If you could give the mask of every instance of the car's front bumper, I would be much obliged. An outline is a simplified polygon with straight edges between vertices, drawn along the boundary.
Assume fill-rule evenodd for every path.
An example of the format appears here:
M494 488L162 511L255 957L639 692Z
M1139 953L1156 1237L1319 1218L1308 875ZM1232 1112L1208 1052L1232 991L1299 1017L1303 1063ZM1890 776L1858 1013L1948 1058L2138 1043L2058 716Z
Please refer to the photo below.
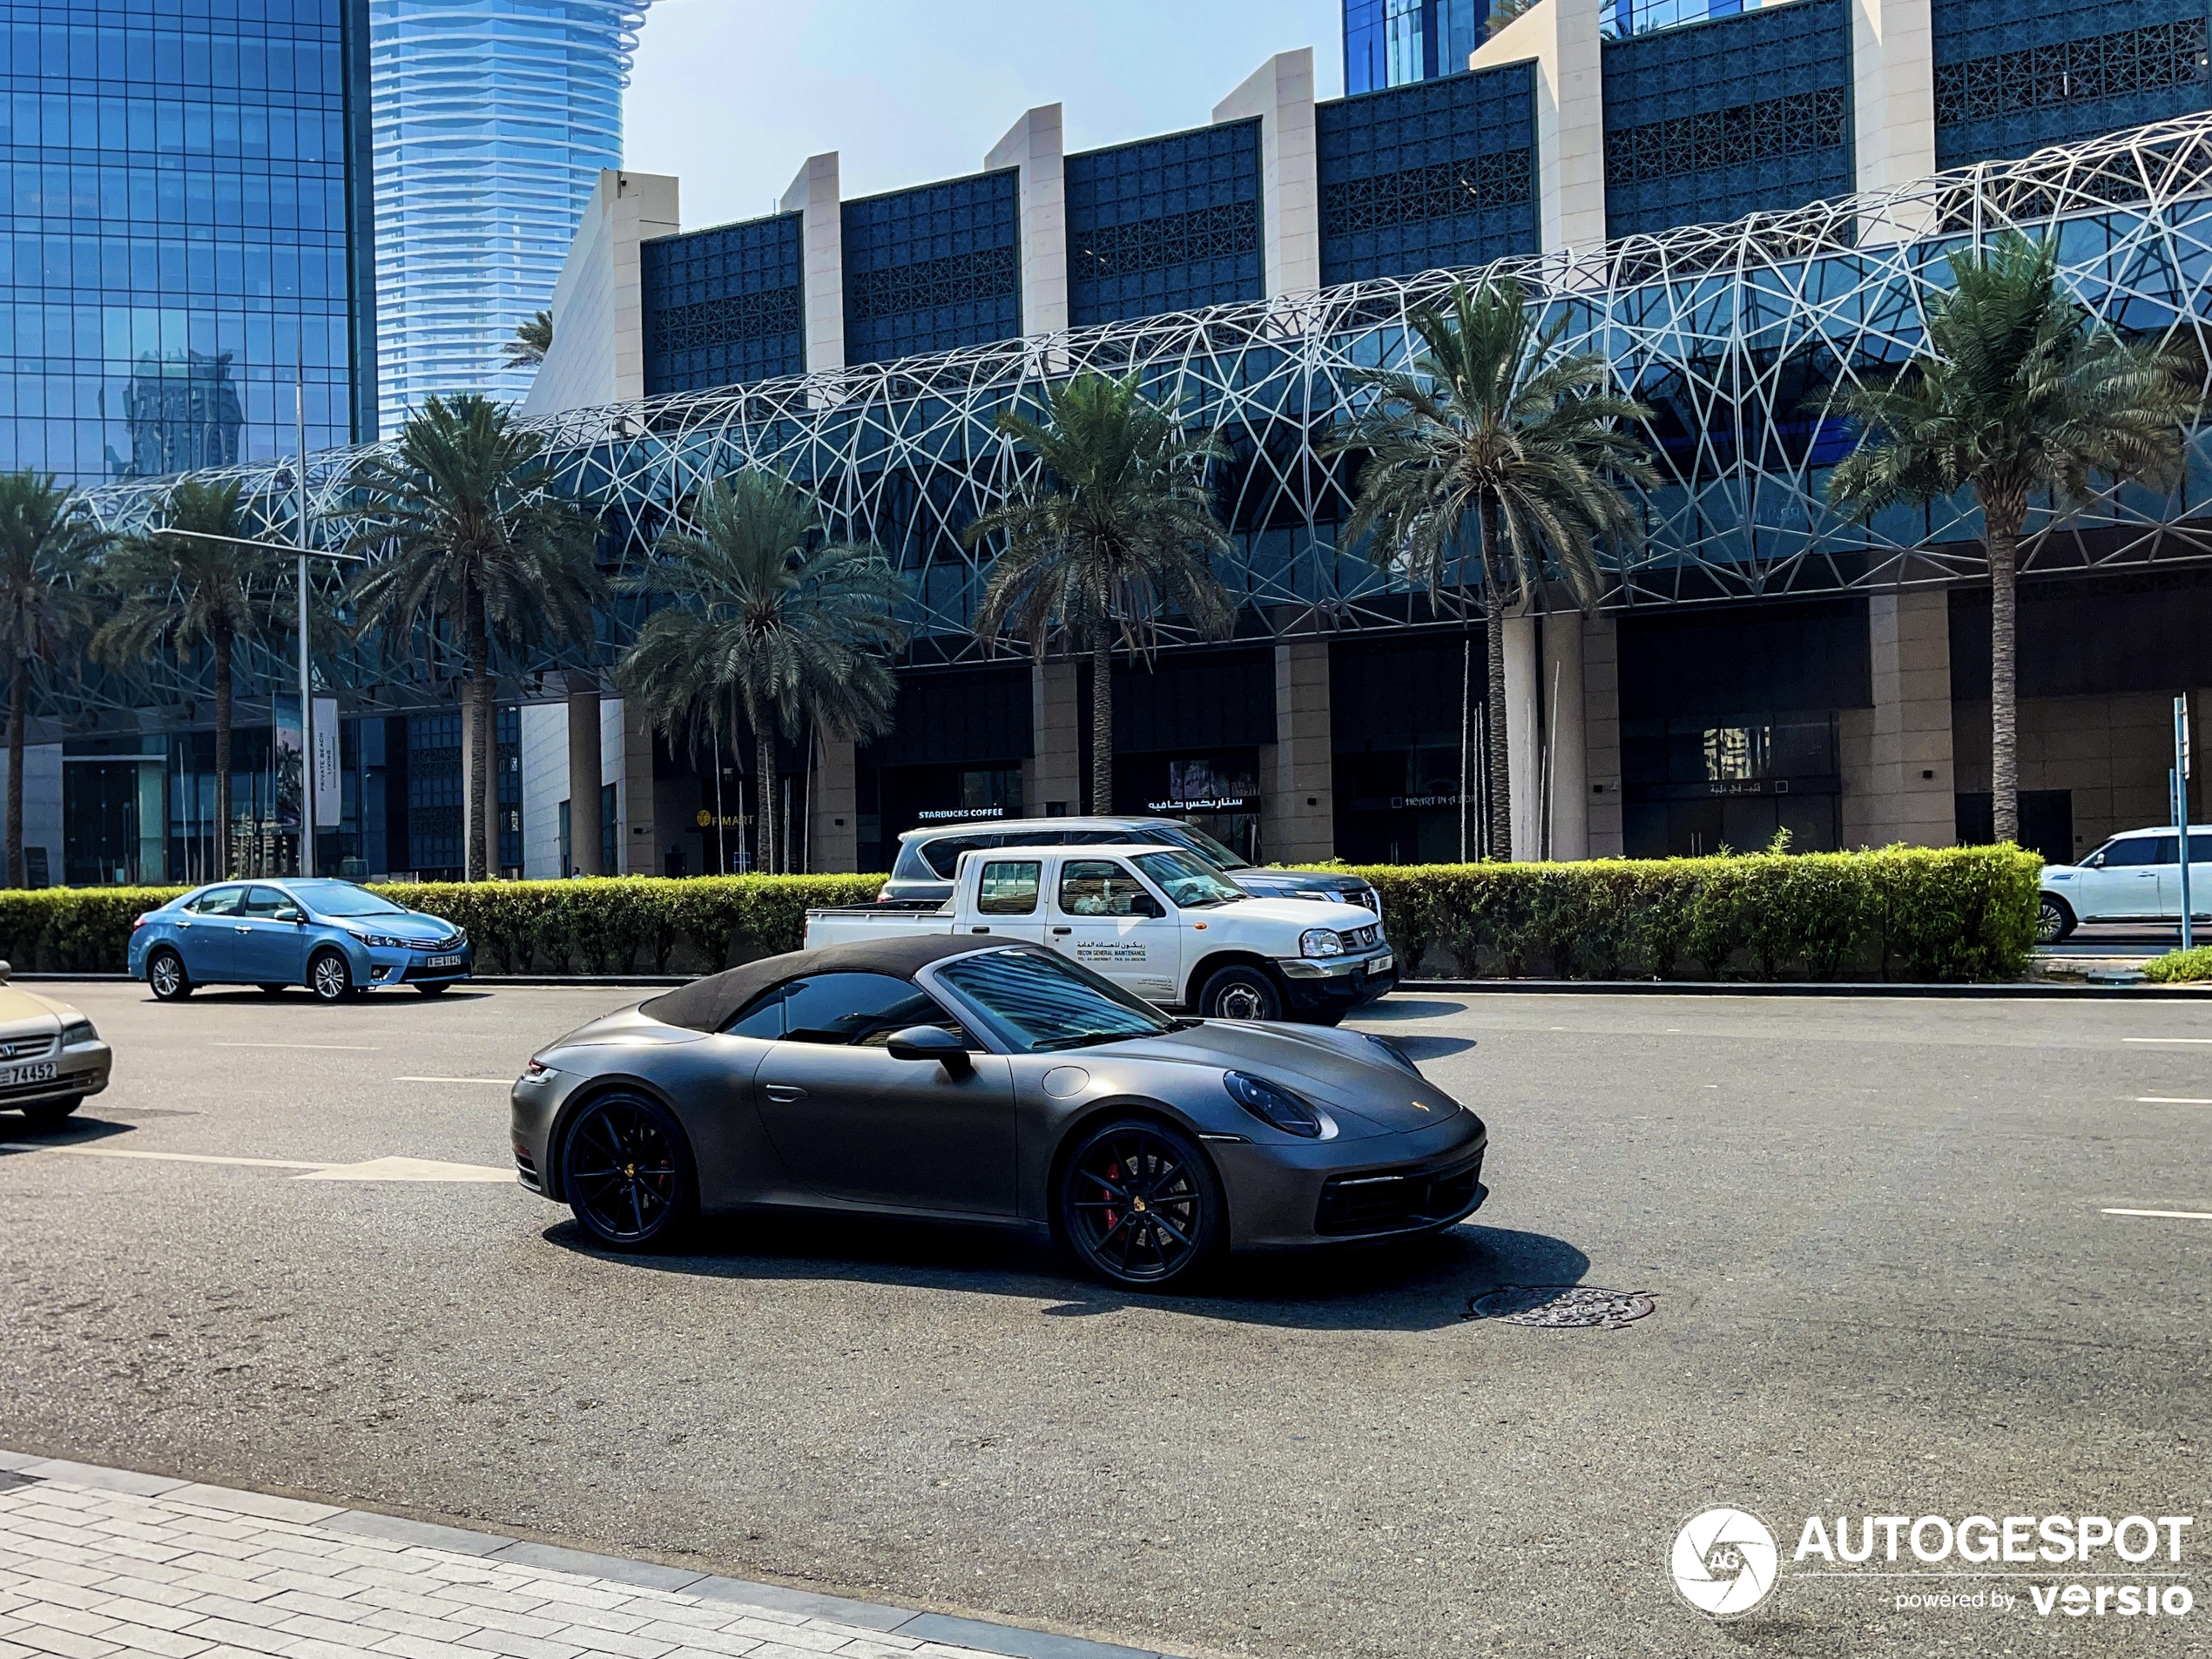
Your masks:
M1393 949L1386 946L1359 954L1337 958L1285 960L1277 963L1283 978L1291 1009L1295 1012L1339 1011L1347 1012L1390 992L1399 981L1398 965Z
M1433 1127L1397 1134L1289 1145L1209 1140L1207 1146L1227 1189L1232 1249L1268 1250L1379 1239L1437 1230L1453 1224L1480 1206L1488 1194L1480 1183L1487 1131L1477 1116L1461 1109Z
M28 1059L0 1064L0 1075L7 1075L51 1063L56 1073L52 1078L0 1082L0 1109L12 1109L48 1102L86 1096L104 1091L111 1081L112 1052L104 1041L71 1044L40 1059Z
M465 944L456 951L436 951L386 947L364 947L368 963L366 985L377 987L435 982L448 982L470 978L473 969L473 944Z

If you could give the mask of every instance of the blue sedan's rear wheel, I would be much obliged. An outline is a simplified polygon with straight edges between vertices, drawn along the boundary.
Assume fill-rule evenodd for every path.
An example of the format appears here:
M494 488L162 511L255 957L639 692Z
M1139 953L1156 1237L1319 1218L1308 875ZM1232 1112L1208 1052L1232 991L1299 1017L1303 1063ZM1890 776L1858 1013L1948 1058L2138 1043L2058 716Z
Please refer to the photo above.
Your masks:
M154 951L147 960L146 970L149 985L156 999L165 1001L179 1001L190 995L193 986L180 955L173 949L163 948Z
M1087 1133L1067 1163L1060 1196L1059 1224L1069 1244L1095 1273L1117 1285L1154 1290L1178 1288L1199 1275L1219 1251L1227 1219L1220 1184L1208 1159L1190 1138L1165 1124L1143 1118L1109 1123Z
M560 1170L561 1190L579 1222L597 1242L628 1251L658 1248L674 1241L690 1223L697 1209L697 1179L685 1139L671 1114L656 1102L638 1095L611 1094L590 1102L575 1120L563 1142Z

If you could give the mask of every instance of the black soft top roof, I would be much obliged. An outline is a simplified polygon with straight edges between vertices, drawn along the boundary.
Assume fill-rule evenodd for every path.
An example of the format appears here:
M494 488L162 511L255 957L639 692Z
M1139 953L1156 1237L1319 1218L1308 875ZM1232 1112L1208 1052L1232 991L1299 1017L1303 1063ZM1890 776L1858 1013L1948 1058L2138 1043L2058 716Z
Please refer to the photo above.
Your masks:
M721 1030L732 1018L762 992L791 979L833 972L871 972L907 978L928 963L954 955L1002 947L1014 941L1003 939L982 940L945 934L929 934L918 936L852 942L768 957L700 979L643 1003L640 1010L664 1024L711 1032Z

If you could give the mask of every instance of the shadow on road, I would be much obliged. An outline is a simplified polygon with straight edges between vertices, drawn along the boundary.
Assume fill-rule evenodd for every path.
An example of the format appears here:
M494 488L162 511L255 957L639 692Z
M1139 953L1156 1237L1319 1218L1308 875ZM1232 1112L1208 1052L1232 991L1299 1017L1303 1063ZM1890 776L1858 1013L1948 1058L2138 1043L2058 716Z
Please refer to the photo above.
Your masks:
M57 1124L43 1127L33 1125L18 1113L0 1111L0 1157L51 1147L84 1144L132 1132L136 1126L78 1114Z
M1394 1042L1416 1062L1442 1057L1470 1050L1476 1046L1476 1039L1409 1035L1392 1038Z
M1380 1001L1371 1003L1359 1009L1354 1017L1359 1025L1443 1017L1464 1012L1467 1005L1465 1001L1417 997L1394 994Z
M1023 1235L948 1224L804 1217L718 1221L703 1224L689 1253L630 1256L602 1251L572 1221L548 1228L543 1238L562 1248L643 1271L735 1280L835 1280L1052 1299L1040 1312L1047 1318L1085 1318L1138 1307L1218 1320L1293 1329L1413 1331L1448 1327L1460 1321L1470 1298L1501 1285L1576 1284L1588 1269L1588 1257L1571 1244L1548 1235L1465 1224L1438 1235L1388 1244L1231 1258L1201 1288L1183 1295L1146 1295L1110 1287L1070 1273L1065 1257Z

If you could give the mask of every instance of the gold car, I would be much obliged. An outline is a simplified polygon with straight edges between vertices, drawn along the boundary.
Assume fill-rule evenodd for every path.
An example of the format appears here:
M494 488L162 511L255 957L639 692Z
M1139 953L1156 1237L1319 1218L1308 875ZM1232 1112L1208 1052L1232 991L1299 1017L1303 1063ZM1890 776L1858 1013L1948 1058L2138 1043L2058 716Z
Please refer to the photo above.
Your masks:
M106 1089L111 1068L111 1051L98 1035L91 1021L71 1004L10 983L8 964L0 961L0 1109L18 1109L34 1127L57 1124L74 1112L86 1096Z

